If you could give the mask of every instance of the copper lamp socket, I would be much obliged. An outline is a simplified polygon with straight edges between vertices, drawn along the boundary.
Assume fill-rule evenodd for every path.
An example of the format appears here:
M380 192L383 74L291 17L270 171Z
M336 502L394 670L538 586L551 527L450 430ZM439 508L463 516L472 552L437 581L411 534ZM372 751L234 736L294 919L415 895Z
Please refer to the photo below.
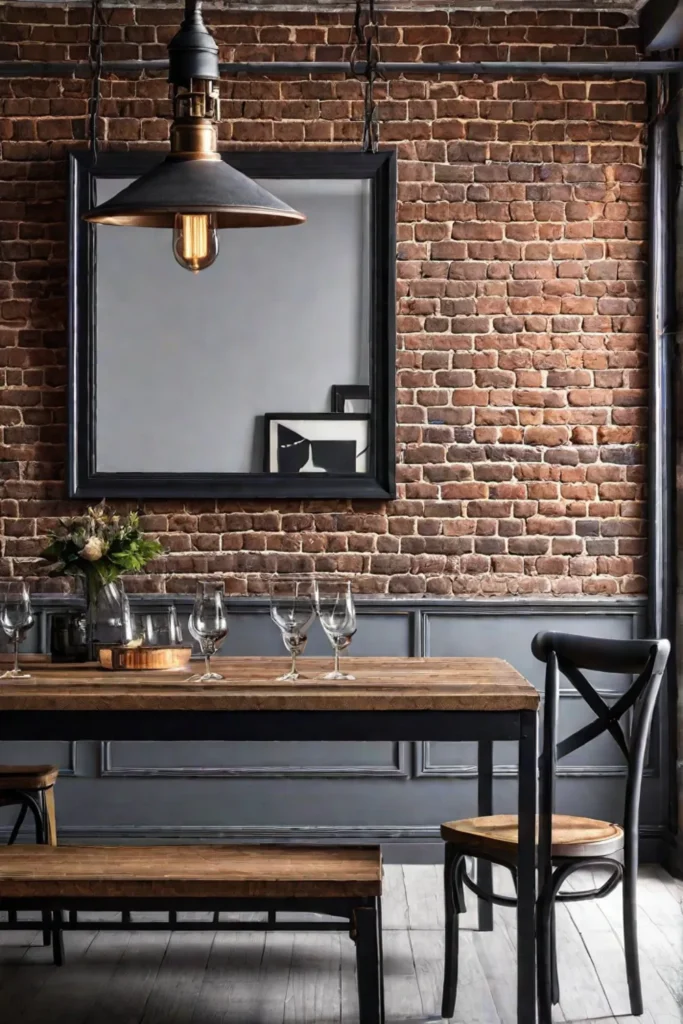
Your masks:
M187 159L220 160L220 156L217 151L217 125L208 119L174 121L171 128L171 156Z

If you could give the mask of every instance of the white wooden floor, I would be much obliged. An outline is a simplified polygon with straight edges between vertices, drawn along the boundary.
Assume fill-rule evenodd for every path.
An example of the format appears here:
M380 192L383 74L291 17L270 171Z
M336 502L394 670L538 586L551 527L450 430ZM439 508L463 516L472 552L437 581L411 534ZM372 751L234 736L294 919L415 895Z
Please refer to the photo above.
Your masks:
M8 1024L334 1024L357 1022L353 945L344 933L169 932L97 932L95 922L91 931L66 934L67 965L55 970L37 932L0 932L0 1023ZM601 902L567 904L558 910L559 971L563 998L555 1020L608 1024L683 1024L683 884L650 865L642 870L640 888L640 939L646 1012L643 1018L630 1017L622 949L619 891ZM386 996L388 1020L438 1020L443 956L441 878L437 866L407 865L386 867L384 907ZM459 1024L515 1024L515 925L512 911L496 908L494 933L475 933L475 914L468 910L461 946L460 987L455 1021ZM503 872L496 880L501 890L508 885Z

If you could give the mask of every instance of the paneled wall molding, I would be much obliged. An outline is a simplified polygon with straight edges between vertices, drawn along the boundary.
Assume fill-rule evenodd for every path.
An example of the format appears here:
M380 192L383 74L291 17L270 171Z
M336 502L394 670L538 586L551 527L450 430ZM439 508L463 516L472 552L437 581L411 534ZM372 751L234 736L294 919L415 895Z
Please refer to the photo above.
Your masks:
M393 758L391 764L356 764L322 765L293 763L277 765L173 766L139 766L117 765L113 756L114 744L104 741L100 746L100 777L139 778L256 778L264 779L303 778L311 779L338 778L386 778L409 779L408 760L405 743L399 742L392 744ZM299 744L290 743L295 753Z
M431 746L429 742L415 743L414 777L418 779L435 778L442 778L470 780L478 777L477 765L435 763L431 762ZM627 774L626 765L566 765L558 768L557 778L625 778ZM494 778L516 778L518 773L516 765L496 764L494 768ZM642 777L657 778L658 772L655 765L647 764Z
M74 825L59 827L59 840L68 843L86 840L93 842L144 842L153 841L161 843L194 842L219 843L223 842L326 843L333 841L341 843L402 842L440 842L440 825L420 826L392 825L383 826L326 824L322 825L266 825L240 826L204 825L200 826L182 825L139 826L135 825L106 826ZM664 839L664 829L660 826L640 826L639 833L642 839ZM0 841L11 832L11 828L0 828Z
M476 764L456 763L441 763L432 761L432 745L429 740L413 744L413 777L417 779L434 778L473 779L479 777ZM603 778L615 777L626 778L628 773L626 762L619 764L592 765L588 764L575 765L560 763L556 773L558 778ZM655 778L659 777L659 743L658 730L654 727L648 751L648 757L642 777ZM494 765L494 778L516 778L518 773L516 765L499 763ZM595 691L609 704L620 696L620 691L599 688ZM571 687L561 687L560 692L561 700L570 700L581 699L580 693Z
M548 597L482 598L448 597L411 597L378 595L370 597L356 597L357 607L367 614L393 612L397 614L418 611L433 614L482 614L487 615L514 610L516 614L599 614L607 609L610 614L632 614L647 609L647 598L643 596L585 597L580 596L563 598ZM149 605L170 602L189 609L194 601L194 594L158 593L134 593L129 596L134 604ZM37 592L32 597L32 603L46 611L82 606L82 600L71 595ZM225 603L229 612L248 611L267 614L269 609L268 597L256 596L232 597L228 596Z
M66 844L83 843L114 845L121 844L226 843L329 844L363 844L380 843L384 847L386 861L392 861L392 851L403 851L401 859L413 859L409 852L412 847L418 854L417 859L440 863L444 855L439 826L389 826L377 827L362 825L343 826L331 824L311 826L156 826L102 826L76 825L59 828L59 841ZM640 856L645 860L660 860L663 845L668 840L664 826L641 826L639 830ZM0 828L0 843L6 842L10 832L10 827Z

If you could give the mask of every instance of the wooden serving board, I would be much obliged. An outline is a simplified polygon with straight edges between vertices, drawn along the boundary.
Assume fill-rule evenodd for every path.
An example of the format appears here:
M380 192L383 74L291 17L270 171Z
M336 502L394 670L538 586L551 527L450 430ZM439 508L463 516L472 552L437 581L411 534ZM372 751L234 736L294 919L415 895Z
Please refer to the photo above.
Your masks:
M100 667L107 670L118 671L160 671L186 668L189 662L192 654L192 648L170 647L128 647L115 645L110 647L100 647L98 654Z

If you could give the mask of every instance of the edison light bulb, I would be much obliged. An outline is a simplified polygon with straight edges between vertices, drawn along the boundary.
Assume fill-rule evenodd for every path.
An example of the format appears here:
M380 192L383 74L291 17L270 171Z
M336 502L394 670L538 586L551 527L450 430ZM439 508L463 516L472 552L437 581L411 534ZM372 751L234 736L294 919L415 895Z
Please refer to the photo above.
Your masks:
M187 270L195 273L212 265L218 256L219 246L215 214L176 214L173 235L173 252L178 263Z

